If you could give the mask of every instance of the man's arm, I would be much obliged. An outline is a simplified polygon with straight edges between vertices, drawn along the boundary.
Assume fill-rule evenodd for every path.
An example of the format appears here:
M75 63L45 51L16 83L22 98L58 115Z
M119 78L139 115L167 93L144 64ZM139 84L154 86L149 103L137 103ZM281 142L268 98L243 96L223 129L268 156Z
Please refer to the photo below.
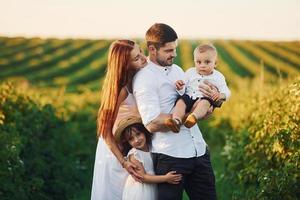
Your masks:
M142 73L138 73L135 77L133 81L133 93L135 97L140 115L147 130L152 133L163 131L161 132L165 132L169 130L165 127L164 123L167 118L170 118L171 115L169 114L162 113L160 107L160 102L159 98L157 81L153 81L153 78L148 78L156 75L146 71L142 71Z
M150 132L152 133L157 132L166 132L171 130L169 128L165 126L165 120L170 118L172 114L160 113L156 118L146 125L146 129Z

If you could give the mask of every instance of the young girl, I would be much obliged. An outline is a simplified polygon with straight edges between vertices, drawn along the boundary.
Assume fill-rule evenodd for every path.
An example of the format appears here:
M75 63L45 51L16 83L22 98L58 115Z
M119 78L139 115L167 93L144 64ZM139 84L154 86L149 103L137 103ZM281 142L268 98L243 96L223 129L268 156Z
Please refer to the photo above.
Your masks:
M122 199L125 200L153 200L157 199L157 194L156 183L161 183L166 182L172 184L178 184L181 180L182 174L176 174L176 171L171 171L164 175L155 175L151 155L149 151L151 146L151 135L143 125L140 117L131 116L124 119L120 122L115 134L116 140L118 141L122 141L124 148L124 154L128 153L127 154L127 158L138 166L138 173L142 175L142 183L135 181L132 176L128 176L124 187Z
M107 72L104 81L101 94L101 105L99 109L97 123L98 129L97 131L98 141L95 159L92 190L91 195L91 200L121 200L122 198L123 189L128 173L132 174L134 177L139 178L138 174L134 170L136 167L134 163L124 159L119 143L116 142L113 135L116 123L125 117L135 113L138 114L136 104L132 92L132 79L136 72L147 64L146 58L139 47L135 42L128 40L116 40L111 45L108 54Z

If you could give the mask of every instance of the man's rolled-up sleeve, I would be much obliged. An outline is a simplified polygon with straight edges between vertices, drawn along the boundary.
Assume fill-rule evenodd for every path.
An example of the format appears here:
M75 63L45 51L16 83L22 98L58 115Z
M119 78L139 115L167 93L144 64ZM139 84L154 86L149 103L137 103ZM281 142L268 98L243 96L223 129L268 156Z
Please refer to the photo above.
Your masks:
M159 116L160 112L159 95L157 85L157 81L154 80L147 77L151 77L149 76L142 76L142 74L137 74L133 81L133 93L135 97L137 104L138 109L142 119L143 123L146 127L149 123Z
M225 78L222 74L221 78L219 78L220 87L219 85L218 88L220 93L224 93L226 97L226 100L228 100L231 95L231 92L226 83Z

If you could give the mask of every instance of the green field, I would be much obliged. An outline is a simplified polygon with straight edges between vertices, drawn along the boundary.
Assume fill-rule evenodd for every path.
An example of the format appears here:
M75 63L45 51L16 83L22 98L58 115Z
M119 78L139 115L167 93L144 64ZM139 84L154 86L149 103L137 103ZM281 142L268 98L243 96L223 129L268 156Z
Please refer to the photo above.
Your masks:
M0 143L4 148L0 152L1 163L0 168L0 199L69 199L78 200L89 199L96 144L96 117L99 104L99 93L106 68L108 48L112 40L66 39L16 38L0 37ZM213 117L198 124L210 148L213 167L216 175L218 199L295 199L300 190L299 176L293 171L300 168L299 108L300 42L228 40L210 40L218 49L218 60L217 69L223 73L232 92L232 97L222 108L215 111ZM175 62L185 70L193 65L193 49L200 43L209 40L180 40ZM145 50L145 43L140 42L141 47ZM41 129L49 135L40 134ZM37 156L38 160L32 158L31 154ZM288 194L289 190L298 192Z
M100 89L100 82L105 73L107 54L108 47L111 41L99 40L75 40L67 39L63 40L53 39L25 38L14 38L0 37L0 79L15 78L19 78L26 79L31 84L38 87L66 87L67 92L77 92L83 90L90 89L96 91ZM294 77L300 74L300 42L276 42L256 41L212 40L211 42L216 46L219 53L218 69L224 74L230 84L234 86L239 78L253 78L259 76L262 70L262 65L265 72L266 80L271 81L279 77ZM179 65L186 69L192 66L192 52L194 48L202 40L194 41L179 41L178 56L175 62ZM144 47L145 43L140 45Z

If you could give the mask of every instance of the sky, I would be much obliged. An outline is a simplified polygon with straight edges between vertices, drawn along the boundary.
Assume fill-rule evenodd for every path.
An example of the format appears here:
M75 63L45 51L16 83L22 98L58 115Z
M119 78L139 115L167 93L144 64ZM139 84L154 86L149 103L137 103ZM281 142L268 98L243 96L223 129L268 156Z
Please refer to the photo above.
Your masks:
M191 39L247 39L270 40L300 40L300 0L146 0L45 0L0 0L0 36L50 37L65 38L143 38L147 29L156 22L165 23L174 28L180 38Z

